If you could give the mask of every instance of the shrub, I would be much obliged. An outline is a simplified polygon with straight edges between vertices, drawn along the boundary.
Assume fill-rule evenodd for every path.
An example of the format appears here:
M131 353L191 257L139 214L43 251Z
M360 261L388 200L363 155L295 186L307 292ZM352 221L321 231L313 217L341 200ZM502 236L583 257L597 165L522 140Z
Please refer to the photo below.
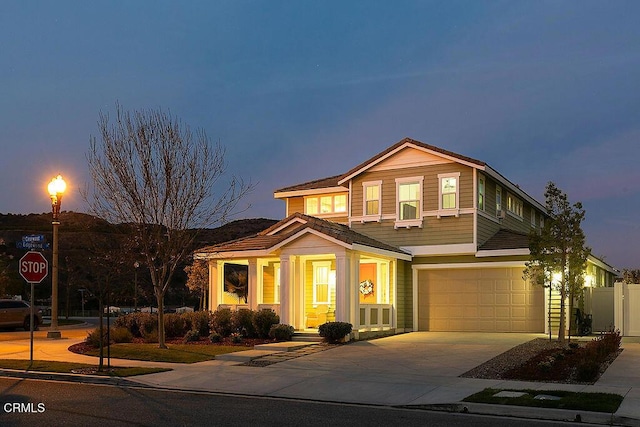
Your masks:
M221 342L222 338L222 336L216 332L212 332L209 336L209 340L213 343L217 343Z
M165 313L164 317L165 337L179 337L184 336L187 331L190 331L186 327L185 321L183 317L179 314L173 313Z
M234 331L240 333L244 337L255 337L256 335L255 329L253 325L253 320L255 312L251 310L247 309L241 309L232 313L232 326Z
M195 312L187 312L182 314L185 322L185 327L189 330L194 330L198 331L199 335L205 337L209 335L210 331L210 327L211 313L208 311L197 311Z
M275 324L277 325L272 325L269 331L269 337L270 337L278 341L290 341L293 336L295 331L293 327L289 325L285 324Z
M95 348L100 347L100 328L98 327L88 333L87 337L85 338L85 342L89 345ZM103 331L104 333L102 337L103 346L107 346L108 344L106 333L106 327Z
M588 359L582 359L576 367L576 380L583 382L593 382L597 377L599 373L600 365L599 361Z
M184 336L184 341L187 342L195 342L199 341L200 336L199 331L195 330L188 330Z
M155 329L157 329L157 314L137 312L139 313L132 313L116 318L114 322L114 327L123 327L129 330L134 337L143 337L144 333L149 333Z
M274 311L270 309L264 309L258 311L254 313L253 319L253 323L254 329L259 338L267 338L272 326L278 324L280 320L278 315Z
M211 317L210 326L211 331L219 334L223 337L229 336L233 330L231 319L232 314L231 309L225 308L223 309L219 309L212 313Z
M333 343L339 342L346 336L350 334L352 330L352 324L344 322L328 322L319 326L319 335L324 338L326 342Z
M148 332L144 332L142 337L146 343L158 343L158 333L157 329L153 329L153 330Z
M133 334L126 328L122 327L116 327L111 329L110 336L111 340L115 343L128 343L132 342L133 338Z
M231 334L231 339L232 343L241 343L242 341L242 336L241 334L236 332Z

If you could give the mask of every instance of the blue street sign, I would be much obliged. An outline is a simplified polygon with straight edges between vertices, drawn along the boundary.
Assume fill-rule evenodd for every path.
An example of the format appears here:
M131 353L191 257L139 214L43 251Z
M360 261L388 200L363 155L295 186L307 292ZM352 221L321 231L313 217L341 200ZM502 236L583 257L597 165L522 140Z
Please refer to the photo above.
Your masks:
M44 243L45 241L45 236L43 235L27 235L22 237L22 242L25 243Z

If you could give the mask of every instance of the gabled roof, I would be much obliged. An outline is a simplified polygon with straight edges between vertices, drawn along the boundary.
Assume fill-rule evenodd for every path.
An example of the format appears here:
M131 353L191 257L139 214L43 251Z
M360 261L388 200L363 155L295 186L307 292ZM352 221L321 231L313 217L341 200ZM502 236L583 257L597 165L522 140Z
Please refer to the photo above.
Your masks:
M360 164L341 176L337 184L342 184L357 175L406 147L412 146L419 149L436 153L446 158L473 165L481 168L485 166L484 162L443 149L432 145L426 144L409 138L405 138L380 153Z
M258 251L270 251L275 250L287 243L309 232L322 235L332 240L337 241L350 248L359 247L364 250L368 248L395 254L400 258L410 260L411 256L397 247L379 241L354 231L347 226L322 219L299 213L295 213L255 235L203 248L198 251L199 254L209 254L225 252Z

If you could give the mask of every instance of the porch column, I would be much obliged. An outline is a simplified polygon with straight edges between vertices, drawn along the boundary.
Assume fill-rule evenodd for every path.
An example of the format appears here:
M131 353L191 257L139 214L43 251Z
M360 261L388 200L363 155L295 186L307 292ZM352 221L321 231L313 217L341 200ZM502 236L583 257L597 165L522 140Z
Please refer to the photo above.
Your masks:
M351 270L350 255L342 254L338 254L336 257L336 308L335 313L336 317L336 321L348 322L351 323L351 294L349 290L349 282L351 279Z
M293 263L290 256L282 256L280 259L280 272L281 270L280 279L280 323L291 325L292 320L291 311L290 309L292 296L291 291L292 284L291 279L292 273L291 268Z
M250 310L257 310L258 306L259 297L258 292L258 264L257 259L253 258L248 260L248 302Z
M218 298L219 294L218 287L218 265L219 261L215 260L209 260L208 264L209 268L209 283L208 296L209 310L214 312L217 308L219 303Z
M352 254L348 259L350 259L350 277L348 287L351 296L350 317L349 323L353 324L353 330L356 331L360 328L360 323L359 282L360 284L359 275L359 270L360 254Z

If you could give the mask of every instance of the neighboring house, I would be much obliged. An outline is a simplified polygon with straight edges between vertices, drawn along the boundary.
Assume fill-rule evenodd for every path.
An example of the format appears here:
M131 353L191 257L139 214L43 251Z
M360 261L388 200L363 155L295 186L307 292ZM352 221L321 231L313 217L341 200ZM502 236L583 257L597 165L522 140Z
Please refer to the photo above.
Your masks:
M547 309L548 295L545 289L522 279L524 264L529 258L527 233L541 228L546 217L545 207L484 162L406 138L344 174L280 189L273 195L286 203L286 218L257 235L201 249L196 256L210 261L210 307L272 308L279 313L282 321L301 331L332 320L352 322L356 335L415 331L545 332L548 326ZM612 286L615 269L592 257L589 262L589 283L593 286Z

